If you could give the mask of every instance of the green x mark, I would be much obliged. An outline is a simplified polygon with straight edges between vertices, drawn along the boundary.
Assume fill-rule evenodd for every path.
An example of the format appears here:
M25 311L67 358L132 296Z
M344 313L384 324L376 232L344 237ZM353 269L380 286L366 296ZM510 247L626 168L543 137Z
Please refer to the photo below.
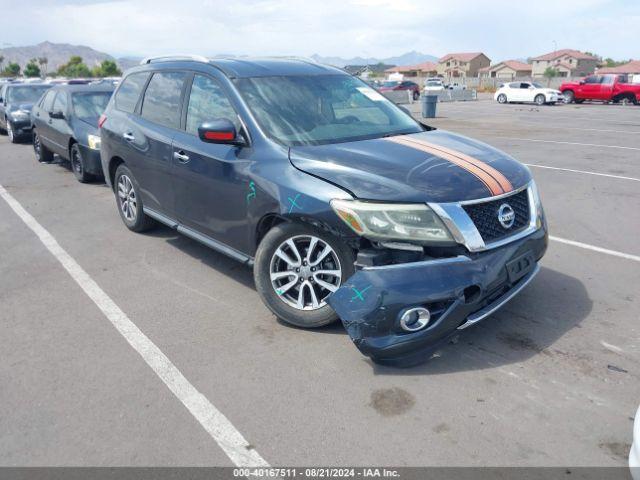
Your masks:
M291 204L289 211L289 213L293 213L292 212L295 206L296 207L300 209L302 209L302 208L297 202L301 194L299 193L297 194L296 194L295 198L288 197L288 200Z
M352 302L356 299L360 299L361 301L365 301L365 299L363 295L367 290L371 288L371 284L360 291L356 288L355 287L351 287L351 288L355 293L355 294L351 299Z

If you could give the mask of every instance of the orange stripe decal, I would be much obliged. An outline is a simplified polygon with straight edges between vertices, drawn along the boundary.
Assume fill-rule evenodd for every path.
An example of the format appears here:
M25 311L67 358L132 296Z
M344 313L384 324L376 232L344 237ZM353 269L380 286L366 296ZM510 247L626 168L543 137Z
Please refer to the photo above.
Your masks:
M408 141L417 143L424 146L456 156L472 164L481 169L496 180L505 194L513 190L513 187L509 180L500 172L488 164L478 159L458 151L450 149L441 145L433 144L421 139L409 137L405 137Z
M505 191L497 180L477 165L459 156L440 149L436 145L426 144L426 145L421 142L415 142L408 139L404 136L397 136L384 139L398 144L434 155L444 159L458 166L474 176L483 183L489 192L493 195L499 195L505 193Z

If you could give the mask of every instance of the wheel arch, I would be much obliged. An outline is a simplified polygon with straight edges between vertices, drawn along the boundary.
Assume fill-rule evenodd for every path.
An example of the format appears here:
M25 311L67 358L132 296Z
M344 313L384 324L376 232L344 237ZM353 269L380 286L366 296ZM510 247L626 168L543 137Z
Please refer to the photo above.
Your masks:
M73 146L73 145L78 143L76 139L74 137L70 137L68 143L67 147L68 159L71 160L71 150Z
M108 166L108 171L109 179L113 189L115 189L114 181L115 177L115 173L117 169L120 165L125 163L123 159L121 157L115 156L110 159Z

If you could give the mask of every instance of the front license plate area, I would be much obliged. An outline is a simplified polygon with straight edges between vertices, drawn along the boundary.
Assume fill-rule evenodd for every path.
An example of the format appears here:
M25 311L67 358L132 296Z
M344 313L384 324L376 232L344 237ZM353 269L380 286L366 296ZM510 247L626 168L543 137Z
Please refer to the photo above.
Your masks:
M510 283L514 284L533 270L535 263L533 252L528 252L505 264L506 266L507 272Z

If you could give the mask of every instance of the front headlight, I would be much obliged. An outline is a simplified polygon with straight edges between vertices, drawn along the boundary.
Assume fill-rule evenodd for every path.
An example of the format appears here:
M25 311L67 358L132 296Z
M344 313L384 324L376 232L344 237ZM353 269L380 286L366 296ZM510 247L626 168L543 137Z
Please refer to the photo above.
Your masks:
M332 207L338 216L357 234L373 240L398 240L419 243L453 243L453 238L441 220L432 209L425 204L394 204L335 199L330 202Z
M101 145L101 141L100 137L95 135L89 134L88 137L88 144L89 148L95 150L99 150Z

